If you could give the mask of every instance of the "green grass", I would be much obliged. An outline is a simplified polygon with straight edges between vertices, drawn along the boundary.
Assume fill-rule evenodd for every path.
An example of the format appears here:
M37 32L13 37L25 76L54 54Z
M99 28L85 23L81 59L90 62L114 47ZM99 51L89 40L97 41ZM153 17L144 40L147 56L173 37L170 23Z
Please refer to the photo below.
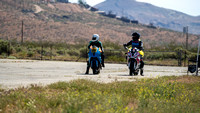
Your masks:
M173 76L171 77L164 77L153 79L140 79L135 82L115 82L106 84L100 83L95 82L87 80L77 80L69 82L60 82L49 85L45 87L41 87L33 85L29 88L20 88L13 90L5 91L0 89L0 112L27 112L31 113L42 112L56 112L85 113L90 112L94 113L99 112L108 112L112 113L115 112L125 113L123 112L150 113L158 112L163 113L176 113L189 112L195 113L200 112L200 77L192 76L183 76L179 77Z

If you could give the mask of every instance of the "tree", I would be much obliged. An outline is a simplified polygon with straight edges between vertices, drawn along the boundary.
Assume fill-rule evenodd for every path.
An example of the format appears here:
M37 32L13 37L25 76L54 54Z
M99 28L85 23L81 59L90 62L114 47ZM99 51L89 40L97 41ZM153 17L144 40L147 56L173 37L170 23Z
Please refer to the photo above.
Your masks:
M86 7L84 8L89 8L90 7L86 2L85 0L78 0L78 4L81 6Z
M84 6L88 4L84 1L86 0L78 0L78 2L79 4Z

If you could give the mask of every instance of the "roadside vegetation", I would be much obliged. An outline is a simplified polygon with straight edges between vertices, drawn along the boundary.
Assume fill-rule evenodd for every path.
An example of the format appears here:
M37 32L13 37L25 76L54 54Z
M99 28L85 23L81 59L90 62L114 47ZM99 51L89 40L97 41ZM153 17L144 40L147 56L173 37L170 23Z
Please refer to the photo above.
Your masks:
M189 40L188 44L191 47L189 51L184 50L185 36L183 33L161 28L150 28L146 25L140 23L136 24L123 22L120 20L101 15L95 12L91 12L81 6L86 5L84 1L80 0L79 4L65 3L47 3L40 0L27 0L22 2L15 0L0 0L0 9L2 12L0 19L2 23L0 34L0 41L1 45L0 58L21 59L50 60L73 61L87 61L87 45L93 33L98 33L101 37L105 51L105 62L118 63L126 63L125 55L126 51L122 46L122 44L127 42L130 40L132 32L139 32L145 45L145 56L144 60L145 64L160 65L168 65L177 66L179 58L182 62L187 62L186 58L195 58L197 48L194 48L198 41L197 35L189 34ZM23 45L19 41L22 35L23 37ZM37 12L37 8L44 9L40 12ZM151 52L153 51L161 51L159 52ZM169 52L162 52L167 51Z
M88 49L87 48L88 43L86 42L79 43L75 44L57 43L42 41L44 42L31 42L27 41L22 44L18 42L15 40L8 40L10 41L0 39L0 58L17 59L23 59L44 60L50 60L71 61L86 61ZM196 53L197 49L196 48L192 48L188 51L184 50L182 45L169 44L161 47L153 47L150 49L145 49L145 56L144 58L145 64L158 65L172 65L177 66L178 62L178 58L179 60L180 58L183 63L186 54L186 58L196 58ZM109 41L103 41L103 46L105 50L105 60L106 62L117 63L126 63L125 54L127 52L123 47L123 46L117 43L113 43Z
M145 113L149 112L152 113L156 112L163 113L169 112L170 113L181 113L183 112L196 113L200 112L200 78L196 76L173 76L169 77L163 77L152 79L139 79L135 82L130 82L126 81L122 82L115 82L106 84L94 82L89 80L76 80L69 82L60 82L48 85L44 87L35 85L32 85L28 88L21 88L10 90L0 89L0 112L4 113L7 112L27 112L31 113L42 112L70 112L83 113L90 112L94 113L99 112L128 112Z

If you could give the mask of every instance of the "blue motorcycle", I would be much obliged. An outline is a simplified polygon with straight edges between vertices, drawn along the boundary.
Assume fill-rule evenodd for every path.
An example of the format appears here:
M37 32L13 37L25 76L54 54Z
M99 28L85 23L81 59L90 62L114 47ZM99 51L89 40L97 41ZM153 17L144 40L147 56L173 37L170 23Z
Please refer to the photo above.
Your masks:
M99 74L100 73L100 69L102 69L101 64L101 51L102 53L101 49L95 46L91 46L88 54L89 58L89 62L91 69L92 67L93 73L94 74Z

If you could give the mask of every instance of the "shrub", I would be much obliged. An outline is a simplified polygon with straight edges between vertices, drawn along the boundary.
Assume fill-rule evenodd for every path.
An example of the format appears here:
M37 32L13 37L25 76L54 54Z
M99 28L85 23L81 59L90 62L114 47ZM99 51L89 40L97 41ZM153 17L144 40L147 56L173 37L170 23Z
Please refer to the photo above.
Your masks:
M28 57L32 57L34 54L34 52L32 51L28 51L27 56Z
M16 59L16 57L14 56L9 56L8 59Z
M65 51L63 50L57 50L57 53L60 55L64 55L65 53Z
M18 57L19 58L26 58L27 54L25 51L21 51L23 52L19 52Z
M115 43L110 41L105 41L103 44L104 48L109 49L107 48L118 49L122 49L123 47L124 46L117 44L119 43Z
M125 62L126 58L125 60L125 57L112 56L109 56L109 58L108 56L106 60L113 62Z
M79 56L79 53L75 51L71 50L67 52L70 56Z
M8 41L0 40L0 54L10 52L8 49L8 43L9 45Z
M80 49L80 57L84 57L83 58L87 57L88 53L87 55L88 51L88 50L85 49L87 48L84 48Z
M22 48L20 47L16 47L15 49L17 53L22 51Z
M176 53L174 52L172 53L145 53L145 57L146 59L150 59L155 60L156 59L160 60L167 59L177 59L178 57Z

